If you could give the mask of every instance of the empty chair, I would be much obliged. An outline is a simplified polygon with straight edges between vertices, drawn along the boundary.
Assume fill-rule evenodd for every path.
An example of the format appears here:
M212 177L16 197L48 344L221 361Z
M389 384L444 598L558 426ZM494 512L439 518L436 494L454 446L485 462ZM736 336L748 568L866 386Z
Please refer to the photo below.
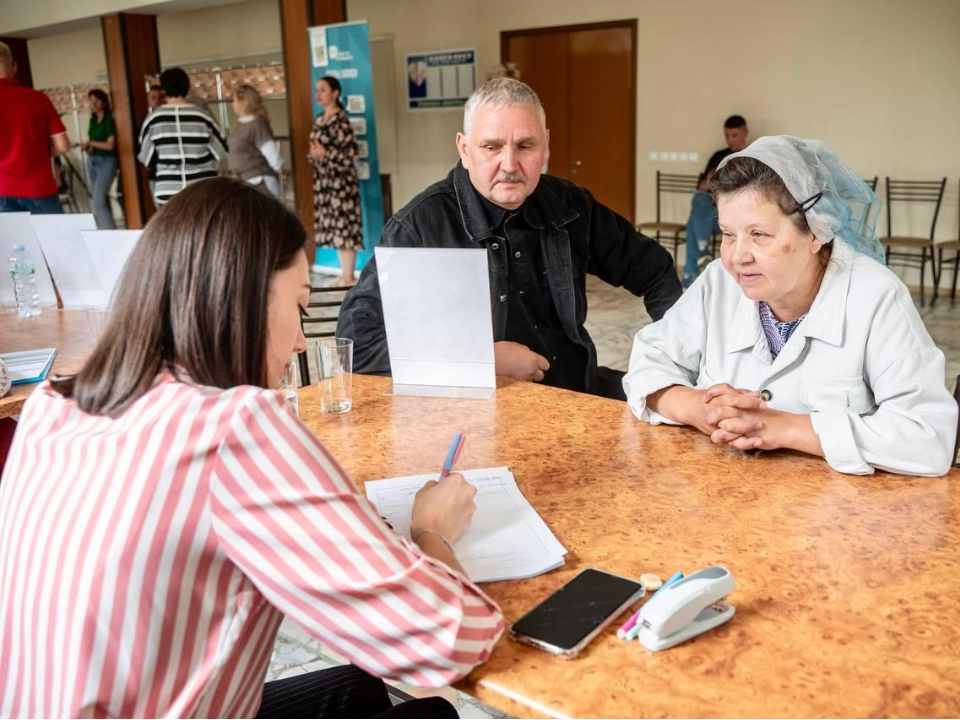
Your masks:
M920 282L921 306L925 305L925 267L929 260L933 276L935 289L938 282L938 269L935 263L933 237L946 183L946 177L939 181L893 180L887 176L886 181L887 211L887 226L888 236L881 239L886 251L887 264L891 265L893 260L900 260L905 267L920 269ZM932 206L932 219L928 237L898 235L894 232L892 218L893 203L904 204L924 204Z
M943 276L944 266L944 252L953 252L953 272L951 290L951 304L955 301L957 282L958 270L960 270L960 226L956 238L934 244L938 251L937 270L935 281L934 295L931 305L935 302L938 296L939 284ZM958 218L958 225L960 225L960 218ZM960 188L960 182L957 187Z
M673 241L673 249L674 261L677 261L678 246L686 229L686 222L669 222L662 219L662 205L661 196L666 193L692 195L696 192L699 179L697 174L673 174L657 171L656 176L657 196L656 207L656 220L641 223L636 226L637 230L653 237L659 242L665 239Z
M328 287L311 287L311 294L306 313L301 316L301 325L305 336L308 342L308 348L298 356L301 386L311 384L308 357L313 345L308 341L323 338L335 337L340 307L343 301L345 293L350 290L352 286L332 286Z

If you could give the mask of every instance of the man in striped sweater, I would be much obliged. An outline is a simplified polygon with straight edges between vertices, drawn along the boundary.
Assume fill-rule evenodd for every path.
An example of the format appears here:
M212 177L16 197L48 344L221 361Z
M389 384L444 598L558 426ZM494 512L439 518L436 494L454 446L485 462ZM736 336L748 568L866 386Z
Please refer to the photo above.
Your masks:
M139 159L147 167L156 158L156 180L154 201L161 206L174 195L189 185L204 179L217 176L217 162L225 159L227 154L226 142L219 128L209 115L186 100L191 86L187 75L181 68L171 68L161 74L160 83L166 95L166 103L152 113L141 129Z

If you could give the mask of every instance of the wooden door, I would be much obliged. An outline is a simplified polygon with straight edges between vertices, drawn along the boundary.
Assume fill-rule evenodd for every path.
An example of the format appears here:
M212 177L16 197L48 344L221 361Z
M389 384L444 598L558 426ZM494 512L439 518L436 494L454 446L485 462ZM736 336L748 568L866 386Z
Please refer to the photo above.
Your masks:
M548 173L557 177L575 180L569 171L567 78L568 40L566 33L517 35L510 38L508 59L521 69L521 79L536 91L545 110L550 138L550 156L548 162Z
M536 91L546 111L550 140L549 174L570 180L590 190L599 201L633 222L635 190L635 156L636 20L618 22L513 31L501 33L501 61L516 63L522 79Z

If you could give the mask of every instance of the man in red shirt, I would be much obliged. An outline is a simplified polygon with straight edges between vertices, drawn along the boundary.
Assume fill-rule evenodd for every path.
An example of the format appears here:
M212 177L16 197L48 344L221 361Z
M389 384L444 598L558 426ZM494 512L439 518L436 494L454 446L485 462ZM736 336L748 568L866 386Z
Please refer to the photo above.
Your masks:
M51 166L51 157L64 154L70 150L70 140L54 106L45 94L23 86L15 80L16 66L10 48L0 41L0 106L4 109L0 116L0 212L29 212L37 214L62 213Z

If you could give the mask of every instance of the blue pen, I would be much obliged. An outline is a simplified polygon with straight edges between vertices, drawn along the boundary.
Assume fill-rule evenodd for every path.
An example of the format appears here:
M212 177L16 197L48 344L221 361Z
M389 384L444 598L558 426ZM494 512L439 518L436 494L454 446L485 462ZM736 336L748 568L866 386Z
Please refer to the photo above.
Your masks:
M650 600L665 588L683 578L683 573L678 571L673 575L659 588L651 595ZM624 637L627 641L631 641L637 638L642 628L642 624L638 620L636 624L625 633ZM639 616L640 610L637 611L637 616Z
M441 478L446 477L450 474L462 450L466 436L463 430L455 432L440 474Z
M680 571L678 571L668 579L658 590L654 592L651 598L661 591L665 588L671 585L684 577L683 573Z

